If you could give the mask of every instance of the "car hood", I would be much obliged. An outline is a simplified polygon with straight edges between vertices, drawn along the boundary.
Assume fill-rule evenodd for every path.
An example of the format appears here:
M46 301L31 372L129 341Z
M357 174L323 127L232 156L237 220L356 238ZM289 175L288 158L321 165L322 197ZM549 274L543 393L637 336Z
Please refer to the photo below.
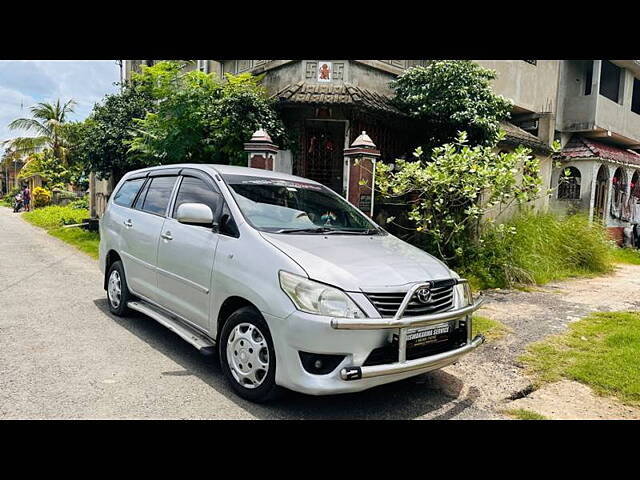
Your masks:
M449 278L453 275L446 265L432 256L391 235L375 235L369 236L343 235L275 234L260 232L263 237L299 264L307 273L309 278L339 287L347 291L366 291L373 288L382 288L405 285L422 281Z

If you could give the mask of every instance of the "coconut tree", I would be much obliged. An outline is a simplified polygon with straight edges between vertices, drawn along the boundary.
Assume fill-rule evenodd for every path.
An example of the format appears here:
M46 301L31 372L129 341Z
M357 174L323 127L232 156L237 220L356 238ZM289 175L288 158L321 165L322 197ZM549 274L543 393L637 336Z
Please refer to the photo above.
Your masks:
M7 147L20 154L28 155L49 149L53 156L66 166L67 160L68 147L65 136L65 124L68 114L74 112L73 108L76 102L72 99L62 105L59 99L54 103L41 102L30 108L32 118L19 118L11 122L8 126L10 130L21 130L36 136L17 137L2 143Z

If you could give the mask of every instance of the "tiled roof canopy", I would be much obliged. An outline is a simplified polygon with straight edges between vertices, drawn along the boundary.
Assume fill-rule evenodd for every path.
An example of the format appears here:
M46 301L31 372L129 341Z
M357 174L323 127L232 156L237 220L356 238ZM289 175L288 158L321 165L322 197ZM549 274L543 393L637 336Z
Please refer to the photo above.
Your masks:
M563 149L560 158L565 159L582 159L599 158L625 164L640 165L640 154L634 152L629 150L595 141L580 136L574 135Z
M359 107L364 109L387 113L405 117L405 114L392 105L390 98L372 91L363 88L357 87L347 83L338 85L330 84L325 85L321 84L309 84L301 81L295 84L291 84L287 86L273 96L281 103L299 103L325 105L349 105Z
M530 148L535 151L545 154L550 154L552 151L549 145L544 142L534 135L509 122L503 121L500 124L500 128L505 131L506 137L501 143L507 144L515 146L522 145Z

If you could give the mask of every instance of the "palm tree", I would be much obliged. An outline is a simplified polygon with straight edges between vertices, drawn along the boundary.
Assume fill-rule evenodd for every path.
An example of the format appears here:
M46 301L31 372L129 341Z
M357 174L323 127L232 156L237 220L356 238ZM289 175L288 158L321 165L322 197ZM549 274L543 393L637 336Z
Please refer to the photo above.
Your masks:
M11 122L8 126L10 130L22 130L35 133L34 137L19 137L3 142L3 144L18 153L27 155L39 152L46 149L50 149L53 156L66 166L67 146L64 134L64 125L68 114L74 112L73 108L76 102L72 99L62 105L59 99L54 103L41 102L30 108L32 118L19 118Z

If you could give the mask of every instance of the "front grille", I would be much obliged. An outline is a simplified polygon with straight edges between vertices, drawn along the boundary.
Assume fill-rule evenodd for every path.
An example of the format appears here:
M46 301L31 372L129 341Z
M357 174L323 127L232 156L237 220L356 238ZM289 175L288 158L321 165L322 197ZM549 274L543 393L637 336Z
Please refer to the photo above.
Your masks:
M403 316L415 316L441 312L449 310L453 307L453 288L456 283L455 279L430 281L431 287L431 299L426 303L420 302L414 294L406 309ZM398 310L407 292L394 292L392 293L364 293L373 304L382 317L393 317Z

